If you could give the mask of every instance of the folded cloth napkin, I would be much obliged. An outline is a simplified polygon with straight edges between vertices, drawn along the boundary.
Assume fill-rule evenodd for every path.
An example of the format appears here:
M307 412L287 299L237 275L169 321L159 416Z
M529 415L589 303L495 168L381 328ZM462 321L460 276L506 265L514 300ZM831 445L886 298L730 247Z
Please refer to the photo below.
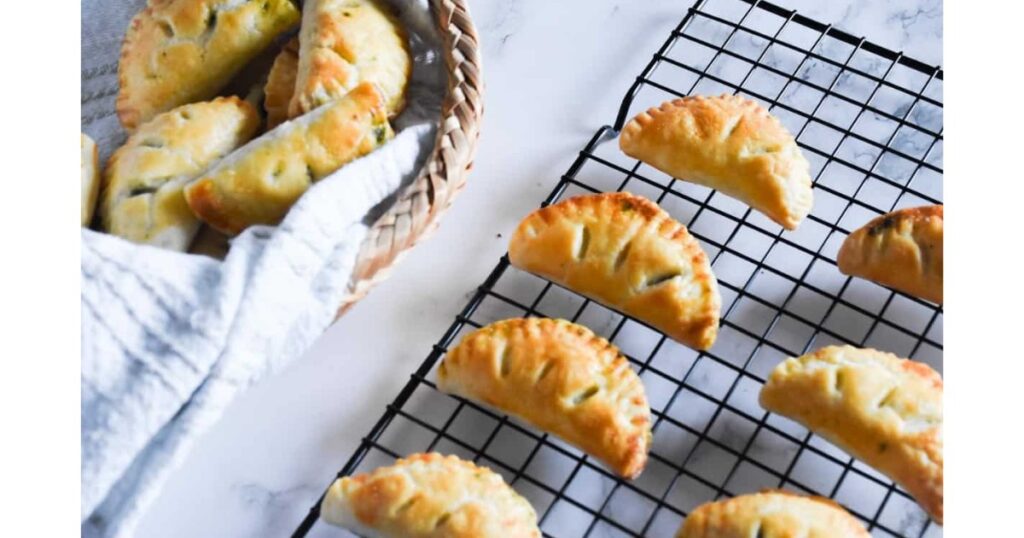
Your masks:
M233 240L226 260L159 250L89 230L82 230L82 433L82 535L89 537L129 537L148 504L156 498L165 479L180 464L198 435L215 422L236 393L305 351L333 320L346 289L358 250L375 210L402 185L412 180L432 149L446 82L439 41L427 0L391 1L408 35L414 61L405 110L395 121L396 139L317 183L301 198L278 227L253 227ZM113 111L119 43L132 15L144 6L145 0L82 0L82 129L99 143L102 160L125 139Z

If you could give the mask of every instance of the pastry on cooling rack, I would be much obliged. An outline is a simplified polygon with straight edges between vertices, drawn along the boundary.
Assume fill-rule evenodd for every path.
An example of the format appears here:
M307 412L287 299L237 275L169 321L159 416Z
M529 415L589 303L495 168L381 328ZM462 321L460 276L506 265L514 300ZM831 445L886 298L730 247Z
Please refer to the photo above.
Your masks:
M455 538L540 538L536 515L530 503L520 496L493 471L453 456L430 453L412 455L389 466L379 468L367 474L340 478L331 485L321 504L320 516L329 523L344 527L363 536L392 538L448 537Z
M88 136L83 133L81 139L81 226L88 226L92 219L98 193L100 181L99 176L98 149L94 141Z
M698 349L709 349L716 339L721 305L717 282L711 270L708 258L695 238L679 223L652 201L629 193L606 193L574 197L531 213L519 225L510 241L509 258L513 265L541 276L648 323L677 341Z
M891 478L913 496L935 521L942 524L943 506L943 418L942 401L943 385L941 377L927 365L880 351L844 346L830 346L798 358L789 358L775 368L760 393L760 404L768 410L793 419Z
M800 495L779 490L766 490L759 493L743 495L720 501L707 503L698 507L688 515L678 533L676 538L788 538L797 536L811 538L868 538L870 535L860 522L837 504L829 499Z
M119 66L120 89L116 105L118 117L126 129L132 130L157 114L181 105L211 98L250 60L270 44L280 34L299 22L300 12L291 0L236 1L232 0L150 0L148 7L135 16L125 36Z
M389 116L395 116L404 106L405 92L412 64L404 31L386 6L375 0L306 0L303 10L296 86L289 110L291 117L299 116L331 100L341 97L358 84L368 82L377 85L385 99Z
M555 434L603 462L616 473L630 479L637 477L643 471L651 441L650 411L641 381L615 346L584 327L567 321L543 318L501 320L471 333L446 355L438 370L438 389L486 404L501 411L521 418L542 430Z
M185 187L185 196L191 210L205 222L223 233L234 235L254 224L278 224L293 204L313 183L332 173L345 164L374 150L392 137L393 133L388 123L383 99L373 85L364 83L342 98L325 105L304 116L281 125L239 149Z
M267 113L267 130L271 130L281 123L288 120L288 107L294 93L298 62L299 42L297 37L288 41L274 60L268 75L264 90L264 108Z
M236 97L222 97L206 102L188 104L160 114L138 128L110 158L103 176L101 215L104 227L110 233L137 243L147 244L184 252L189 246L199 226L199 221L189 209L182 191L186 183L200 174L216 161L248 141L259 127L260 117L252 105Z
M742 201L789 230L795 229L811 210L813 199L809 164L800 151L793 137L777 119L755 101L737 95L724 95L716 97L694 96L674 100L640 113L623 127L619 141L623 152L677 178L706 186Z
M943 205L901 209L875 218L849 235L844 242L837 257L838 268L842 273L867 279L938 304L943 303Z

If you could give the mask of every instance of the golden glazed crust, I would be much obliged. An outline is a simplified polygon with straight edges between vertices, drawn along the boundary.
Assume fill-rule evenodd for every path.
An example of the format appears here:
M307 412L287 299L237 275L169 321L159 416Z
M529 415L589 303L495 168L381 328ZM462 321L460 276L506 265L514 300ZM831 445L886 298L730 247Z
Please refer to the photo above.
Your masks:
M181 105L211 98L249 61L270 44L274 38L299 22L300 13L291 0L150 0L148 6L133 18L124 40L119 66L120 87L116 107L121 124L130 131L159 113Z
M531 505L503 481L500 475L453 456L429 453L412 455L390 466L378 468L371 473L337 479L329 489L321 505L321 517L329 523L347 528L361 535L369 537L422 538L540 538L536 515Z
M878 217L849 235L844 242L837 257L838 268L842 273L867 279L938 304L943 303L943 205L901 209Z
M205 170L216 161L242 145L254 135L260 124L259 114L252 105L236 97L221 97L212 101L185 105L161 114L139 127L111 157L104 174L101 214L105 229L111 233L131 241L181 251L187 250L200 223L189 209L182 192L184 185Z
M789 358L775 368L760 394L760 404L768 410L791 418L888 476L912 495L938 523L942 524L943 506L943 439L942 378L925 364L901 358L889 353L846 346L830 346L798 358Z
M269 72L264 90L264 107L267 113L267 130L271 130L281 123L289 119L288 108L295 89L299 52L299 42L297 37L288 41L276 57Z
M448 353L438 370L438 389L480 402L519 417L545 431L555 434L602 461L618 474L631 479L637 477L644 469L651 440L650 411L641 381L615 346L586 328L567 321L542 318L500 320L465 337L460 344Z
M868 538L870 535L859 521L834 502L823 498L799 495L782 491L766 491L703 504L691 512L677 534L677 538L842 538Z
M88 136L83 133L81 139L81 226L88 226L91 221L96 203L100 182L99 176L98 149L94 141Z
M677 178L704 185L744 202L789 230L795 229L811 210L813 198L809 166L792 136L779 121L757 102L736 95L724 95L716 97L693 96L675 100L641 113L623 127L620 137L620 147L623 152Z
M684 226L650 200L630 193L605 193L574 197L531 213L519 225L510 242L509 257L513 265L546 278L648 323L675 340L698 349L708 349L714 344L717 333L721 302L717 284L706 255Z
M345 164L374 150L393 136L380 95L372 85L360 85L343 98L328 104L300 118L281 125L239 149L185 187L185 196L192 211L203 221L225 234L236 235L250 225L261 224L277 225L290 208L313 183L329 175Z
M289 110L290 117L295 117L342 96L358 84L368 82L377 85L387 104L389 116L396 116L404 106L405 92L412 65L405 34L400 24L385 6L374 0L308 0L303 9L297 81Z

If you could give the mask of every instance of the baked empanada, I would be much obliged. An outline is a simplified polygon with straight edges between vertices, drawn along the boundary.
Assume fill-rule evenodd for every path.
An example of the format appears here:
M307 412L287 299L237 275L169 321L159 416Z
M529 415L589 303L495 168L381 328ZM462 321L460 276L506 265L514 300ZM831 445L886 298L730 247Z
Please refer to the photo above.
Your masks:
M793 137L777 119L755 101L735 95L723 95L716 97L692 96L667 102L639 114L623 127L619 141L622 152L676 178L704 185L744 202L789 230L795 229L811 210L813 198L809 164L800 151Z
M289 119L288 108L295 89L298 62L299 42L297 37L288 41L276 57L269 72L264 90L264 107L267 113L267 130L271 130L281 123Z
M513 265L546 278L602 303L648 323L677 341L698 349L709 349L716 339L721 303L717 282L711 270L709 260L699 244L684 227L652 201L629 193L605 193L574 197L531 213L519 225L510 241L509 258Z
M943 206L935 205L898 210L878 217L849 235L842 245L837 257L838 269L844 274L864 278L939 304L943 303Z
M182 105L212 98L248 62L283 32L296 25L300 18L299 10L291 0L150 0L147 7L133 18L124 40L119 66L120 91L117 98L116 109L122 125L130 131L160 113Z
M239 149L185 187L185 196L191 210L205 222L223 233L235 235L253 224L278 224L293 204L313 183L332 173L345 164L372 151L393 137L381 96L372 85L364 84L355 89L343 98L330 103L304 116L281 125Z
M943 415L942 403L943 383L939 374L924 364L879 351L848 346L830 346L797 358L789 358L775 368L760 393L760 403L767 410L791 418L889 477L911 494L938 523L942 524L943 506Z
M537 526L537 517L531 505L504 482L501 476L488 469L452 456L430 453L412 455L389 466L379 468L367 474L340 478L332 484L321 504L320 516L329 523L341 526L368 538L539 538L541 534Z
M631 479L637 477L644 469L651 440L650 411L641 381L615 346L586 328L567 321L543 318L501 320L471 333L447 354L438 371L438 389L483 403L521 418L542 430L555 434L600 460L618 474Z
M199 226L199 221L189 208L181 191L186 183L200 174L216 161L245 143L254 135L260 124L259 114L251 104L234 96L218 98L212 101L185 105L159 115L139 127L111 157L104 173L101 214L105 229L111 233L131 241L181 251L187 250Z
M94 141L88 136L83 133L81 137L81 226L88 226L91 221L96 203L100 182L98 149Z
M374 83L384 96L389 116L396 116L404 106L405 92L412 66L405 33L400 24L384 5L375 0L307 0L304 5L300 37L300 47L297 80L289 111L291 117L299 116L325 103L338 98L360 83Z
M743 495L729 499L703 504L690 513L677 534L677 538L868 538L870 535L861 523L837 504L827 498L805 496L778 490L767 490L759 493Z

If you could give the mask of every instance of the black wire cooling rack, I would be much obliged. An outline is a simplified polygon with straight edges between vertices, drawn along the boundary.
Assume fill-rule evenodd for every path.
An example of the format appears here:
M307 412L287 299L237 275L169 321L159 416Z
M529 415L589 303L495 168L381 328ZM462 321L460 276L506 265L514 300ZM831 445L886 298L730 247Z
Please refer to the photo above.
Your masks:
M770 3L751 0L698 0L628 90L614 125L599 129L543 204L581 193L626 190L652 198L690 229L709 255L724 298L719 339L709 352L699 353L679 345L646 326L511 266L504 256L357 449L338 476L367 471L416 451L452 453L490 467L534 504L545 536L672 536L689 510L707 501L766 488L783 488L835 498L868 526L874 536L942 536L907 494L882 476L791 421L762 410L756 396L770 369L782 360L834 342L875 347L923 361L942 372L942 308L838 272L833 258L846 234L875 216L901 207L942 202L942 71ZM617 344L644 380L655 422L649 465L637 481L624 482L575 449L520 422L435 390L433 367L462 335L493 321L518 316L563 317L583 324ZM620 153L615 139L618 129L633 114L673 97L738 92L768 105L796 137L813 168L815 201L812 214L791 233L740 203L705 188L673 179ZM293 536L349 534L319 523L315 505Z

